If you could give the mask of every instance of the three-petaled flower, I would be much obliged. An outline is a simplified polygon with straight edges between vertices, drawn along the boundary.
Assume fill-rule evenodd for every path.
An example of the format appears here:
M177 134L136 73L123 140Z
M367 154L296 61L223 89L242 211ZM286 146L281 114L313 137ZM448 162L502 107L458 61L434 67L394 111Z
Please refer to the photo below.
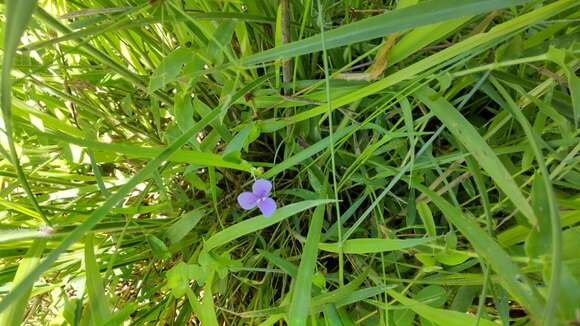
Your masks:
M254 182L252 188L253 192L244 192L240 194L237 198L238 203L243 209L247 210L251 210L257 206L265 218L271 216L275 211L277 207L276 203L273 199L269 197L272 188L272 184L269 180L259 179Z

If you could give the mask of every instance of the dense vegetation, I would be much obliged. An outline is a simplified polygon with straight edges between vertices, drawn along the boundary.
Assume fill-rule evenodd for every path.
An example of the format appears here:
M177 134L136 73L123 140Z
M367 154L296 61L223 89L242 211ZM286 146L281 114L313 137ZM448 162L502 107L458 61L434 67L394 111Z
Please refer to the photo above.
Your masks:
M580 120L580 2L576 0L147 0L5 0L0 6L2 49L0 160L0 325L360 325L578 325L580 320L580 135L577 130ZM236 198L258 179L271 180L278 209L266 218L256 209L242 210Z

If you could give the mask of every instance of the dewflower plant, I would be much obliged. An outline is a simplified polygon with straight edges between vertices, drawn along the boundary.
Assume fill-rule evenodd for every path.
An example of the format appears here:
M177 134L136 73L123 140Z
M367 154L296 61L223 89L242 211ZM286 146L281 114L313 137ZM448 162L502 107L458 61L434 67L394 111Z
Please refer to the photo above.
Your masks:
M263 179L257 179L252 186L252 192L244 192L240 194L237 198L239 205L245 210L251 210L257 207L263 215L265 217L270 217L275 211L277 207L276 203L273 199L269 197L271 193L272 188L272 184L270 181Z

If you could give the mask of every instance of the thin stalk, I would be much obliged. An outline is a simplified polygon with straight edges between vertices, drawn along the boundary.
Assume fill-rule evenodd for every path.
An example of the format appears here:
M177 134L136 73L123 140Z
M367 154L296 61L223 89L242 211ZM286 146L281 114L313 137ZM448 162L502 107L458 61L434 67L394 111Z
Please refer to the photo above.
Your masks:
M286 44L291 42L290 19L291 21L290 12L290 7L289 0L280 0L281 12L281 28L282 44ZM284 90L284 94L287 95L291 94L291 88L290 84L292 80L292 59L285 59L282 64L283 76Z
M331 160L335 206L338 230L338 238L339 246L342 246L342 226L340 220L340 209L338 199L338 191L336 173L334 143L333 122L331 109L330 81L329 79L330 75L328 65L327 53L325 43L324 26L324 22L322 14L322 5L320 1L318 2L319 10L318 17L321 34L321 38L323 55L323 62L325 77L325 85L327 104L328 112L330 147ZM341 249L339 252L339 285L344 287L344 257Z

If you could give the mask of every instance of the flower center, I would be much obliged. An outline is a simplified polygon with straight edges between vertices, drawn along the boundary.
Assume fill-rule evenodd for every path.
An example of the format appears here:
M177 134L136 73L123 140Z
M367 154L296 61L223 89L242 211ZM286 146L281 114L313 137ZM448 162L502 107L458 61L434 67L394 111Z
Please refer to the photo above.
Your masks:
M256 202L256 203L260 203L266 200L268 198L265 196L263 197L259 197Z

